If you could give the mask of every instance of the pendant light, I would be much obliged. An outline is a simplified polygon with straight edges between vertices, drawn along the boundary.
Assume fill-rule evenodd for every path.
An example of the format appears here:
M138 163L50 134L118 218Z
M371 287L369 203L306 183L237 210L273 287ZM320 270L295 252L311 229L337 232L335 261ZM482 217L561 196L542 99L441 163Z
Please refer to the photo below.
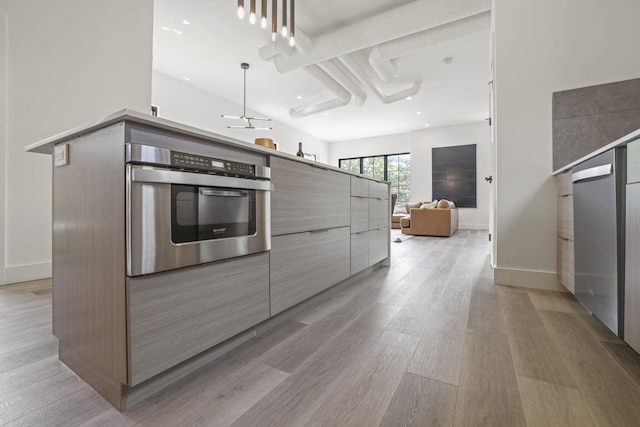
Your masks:
M295 0L281 0L282 19L280 32L283 37L288 37L290 46L295 46ZM277 15L278 13L278 0L271 0L271 24L272 41L275 42L277 37L278 29ZM267 0L261 0L261 10L260 25L263 29L267 27ZM257 19L256 14L256 4L257 0L250 0L249 11L249 22L254 25ZM245 14L244 5L244 0L238 0L238 8L237 15L242 20Z
M256 20L256 0L250 0L250 10L249 21L251 25L255 24Z
M238 5L237 14L240 19L243 19L244 17L244 0L238 0Z
M242 126L226 126L229 128L245 129L268 130L272 130L272 127L256 127L252 124L252 120L265 121L271 121L271 118L264 118L246 117L246 72L249 68L249 63L241 63L241 67L243 70L244 75L243 98L243 114L239 116L221 115L222 118L237 119L243 120L247 123Z
M265 29L267 25L267 0L262 0L261 3L261 26L264 30Z

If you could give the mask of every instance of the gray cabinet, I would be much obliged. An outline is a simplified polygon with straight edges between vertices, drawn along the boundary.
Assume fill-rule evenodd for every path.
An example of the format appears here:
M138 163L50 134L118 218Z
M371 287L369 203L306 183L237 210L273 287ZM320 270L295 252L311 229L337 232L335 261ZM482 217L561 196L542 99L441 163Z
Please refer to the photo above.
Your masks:
M369 223L368 229L389 228L390 226L390 207L388 199L374 199L370 198L368 201L368 215Z
M572 170L554 176L555 180L557 192L557 271L558 279L563 286L572 293L575 294L575 277L574 254L574 226L573 199Z
M388 200L389 198L389 185L384 183L368 180L368 197L373 198Z
M129 305L129 385L135 385L253 326L269 317L269 253L263 253L230 260L128 279L127 290Z
M362 197L351 197L351 232L356 233L368 230L369 228L369 216L370 212L369 203L369 199Z
M632 142L627 145L627 184L640 183L640 139Z
M625 276L624 336L624 340L636 351L640 352L640 181L626 185L626 203ZM640 157L627 156L628 166L627 171L640 170Z
M370 266L369 261L369 236L370 232L365 231L357 233L351 235L351 275L354 275L364 270Z
M301 232L345 226L350 226L350 176L343 173L273 156L270 160L271 172L271 181L274 187L271 197L271 230L273 236Z
M369 265L372 265L383 260L389 256L389 227L369 231Z
M370 180L353 176L351 176L351 196L362 197L369 197L369 184Z
M354 275L389 257L389 239L390 217L389 184L378 182L363 178L351 177L351 275Z
M350 236L349 227L342 227L311 232L299 233L272 237L272 244L270 270L271 292L271 312L272 316L316 294L349 277L350 273Z

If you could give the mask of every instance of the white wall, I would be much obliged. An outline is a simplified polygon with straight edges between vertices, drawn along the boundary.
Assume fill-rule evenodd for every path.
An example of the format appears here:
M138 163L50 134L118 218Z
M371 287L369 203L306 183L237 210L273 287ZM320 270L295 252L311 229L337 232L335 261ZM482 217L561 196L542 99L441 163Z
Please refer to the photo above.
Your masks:
M489 219L489 188L484 181L484 177L489 175L489 126L484 122L454 126L450 126L423 130L400 134L389 135L355 140L330 143L330 154L331 164L337 166L339 158L345 158L411 152L411 200L430 200L432 196L431 173L431 148L436 147L477 144L477 199L478 207L474 209L468 208L460 209L459 214L460 228L477 229L488 229Z
M552 177L552 92L640 77L640 57L637 53L637 18L640 14L640 3L636 0L622 0L604 3L596 0L545 0L530 2L496 0L494 5L496 38L495 59L497 175L496 283L547 288L556 288L556 195Z
M337 167L339 159L379 155L403 153L410 152L410 142L409 133L403 133L346 141L334 142L330 143L330 163Z
M221 114L232 115L242 115L243 106L224 99L206 92L184 82L161 73L154 70L152 81L152 102L159 108L159 117L185 124L243 141L253 143L256 137L265 137L273 139L278 145L278 151L294 154L298 151L298 142L303 142L303 151L318 154L320 162L329 163L329 154L328 143L324 141L277 121L265 122L254 122L254 126L265 125L274 129L270 130L228 129L228 125L240 125L244 122L221 118ZM247 109L247 116L265 117L260 113Z
M463 125L443 127L417 131L410 133L411 159L411 190L412 200L432 200L432 148L439 147L476 144L476 161L477 169L476 173L477 187L477 208L459 208L459 228L466 229L488 229L489 223L489 186L483 179L490 174L489 167L489 145L490 129L487 122L480 122Z
M4 2L0 6L0 168L1 166L0 175L0 285L5 284L5 185L6 163L5 157L7 133L6 120L6 111L7 99L6 95L7 79L6 67L7 63L7 22L8 18L4 6Z
M6 0L8 36L6 96L7 127L6 156L4 160L5 182L5 284L51 276L51 156L26 153L23 148L37 141L124 108L148 112L151 101L151 68L153 0L94 2L79 0L59 0L52 2L29 0Z

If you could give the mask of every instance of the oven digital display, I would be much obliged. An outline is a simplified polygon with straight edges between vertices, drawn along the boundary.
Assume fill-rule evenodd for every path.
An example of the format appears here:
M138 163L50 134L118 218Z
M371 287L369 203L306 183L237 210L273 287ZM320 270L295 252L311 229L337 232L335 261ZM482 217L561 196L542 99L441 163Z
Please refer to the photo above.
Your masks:
M224 168L224 164L223 162L218 160L212 159L211 162L211 166L213 167L220 168Z

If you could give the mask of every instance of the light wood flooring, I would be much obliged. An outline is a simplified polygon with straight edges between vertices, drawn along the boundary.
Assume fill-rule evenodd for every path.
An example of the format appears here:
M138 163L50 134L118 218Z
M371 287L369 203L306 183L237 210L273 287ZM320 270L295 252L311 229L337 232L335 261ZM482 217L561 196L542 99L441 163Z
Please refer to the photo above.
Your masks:
M57 341L51 334L51 285L47 280L0 287L0 425L69 426L301 426L614 426L640 425L640 358L567 294L497 286L492 283L486 232L460 230L451 238L415 237L392 245L392 267L379 269L306 310L262 336L248 342L185 381L121 414L57 360Z

